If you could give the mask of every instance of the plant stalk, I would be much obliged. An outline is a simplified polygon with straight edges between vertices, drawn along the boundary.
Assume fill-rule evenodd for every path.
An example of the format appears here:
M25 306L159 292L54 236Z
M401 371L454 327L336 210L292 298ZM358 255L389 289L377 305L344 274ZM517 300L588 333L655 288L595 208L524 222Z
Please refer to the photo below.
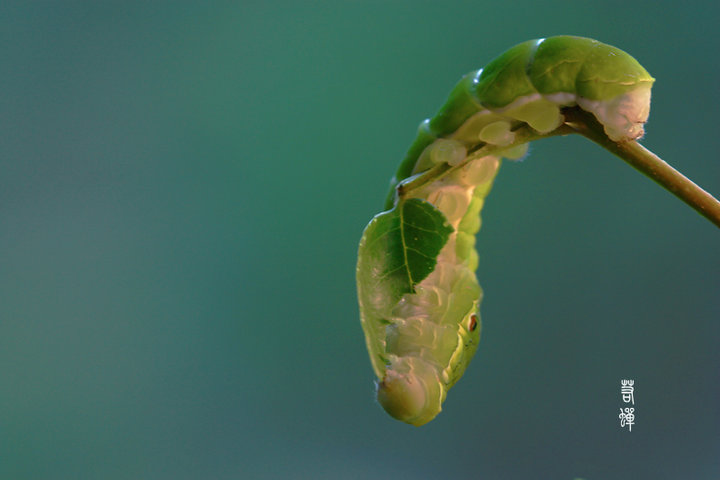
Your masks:
M481 142L469 149L466 159L457 165L451 166L445 163L437 165L423 173L400 182L396 188L398 198L402 198L410 192L430 183L438 180L456 169L461 168L469 162L475 159L488 155L492 155L496 153L518 145L527 143L539 139L576 133L574 129L563 123L560 127L548 133L542 134L537 132L527 125L523 125L513 131L515 134L514 140L512 144L503 146L494 145Z
M565 111L566 123L578 133L603 147L622 159L672 193L714 224L720 228L720 201L676 170L662 159L636 141L616 142L607 137L602 126L593 115L578 108L572 108Z
M715 225L720 227L720 202L711 195L636 141L615 142L606 135L603 127L592 114L577 107L563 109L566 122L550 133L541 134L524 125L515 130L516 137L513 146L542 138L577 133L596 143L625 161L672 193ZM400 182L397 187L397 198L404 198L412 191L439 179L474 159L486 155L490 155L507 148L482 143L468 150L468 156L465 161L455 166L440 164L418 175Z

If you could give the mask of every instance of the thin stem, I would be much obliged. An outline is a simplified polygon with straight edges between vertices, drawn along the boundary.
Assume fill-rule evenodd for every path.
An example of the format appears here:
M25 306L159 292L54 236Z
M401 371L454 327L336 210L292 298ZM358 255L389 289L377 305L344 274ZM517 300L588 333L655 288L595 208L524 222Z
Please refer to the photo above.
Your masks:
M720 228L720 202L711 195L636 141L616 142L607 137L602 126L593 115L577 107L563 109L566 122L552 132L541 134L526 125L521 126L515 130L515 139L513 144L502 147L495 145L480 143L469 149L466 159L458 165L452 166L445 163L437 165L422 173L401 182L397 187L397 198L402 199L411 192L445 176L475 159L496 153L509 148L538 139L574 133L580 134L613 153L656 182L683 201Z
M565 135L576 133L574 129L565 124L546 134L540 134L527 125L522 125L514 131L515 135L513 143L505 146L501 146L484 143L479 143L473 147L468 149L467 157L460 163L454 166L445 163L439 164L420 174L409 178L399 183L397 187L397 192L398 198L402 198L410 192L439 179L457 169L461 168L471 161L504 150L538 139L561 135Z
M656 182L683 201L717 226L720 227L720 202L711 195L636 141L615 142L608 138L602 127L590 113L575 108L565 111L567 124L580 134L613 153Z
M396 188L398 198L401 198L405 196L410 192L417 189L442 177L444 174L453 169L453 167L446 163L441 163L425 171L421 174L412 177L399 183Z

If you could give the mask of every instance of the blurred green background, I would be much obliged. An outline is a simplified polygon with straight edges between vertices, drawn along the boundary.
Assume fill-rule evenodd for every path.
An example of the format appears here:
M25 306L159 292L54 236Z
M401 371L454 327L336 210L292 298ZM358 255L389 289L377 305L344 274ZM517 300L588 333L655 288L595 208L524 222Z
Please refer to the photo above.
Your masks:
M354 277L357 243L367 221L382 208L388 182L422 119L434 113L459 77L522 40L560 34L589 36L631 52L657 79L645 144L715 195L720 194L718 2L526 1L366 2L4 1L0 11L0 479L388 479L392 478L565 479L720 479L720 231L674 197L602 149L581 138L555 138L536 143L524 163L505 162L485 208L479 238L483 336L475 361L449 396L442 414L427 426L416 428L391 420L374 401L372 372L358 318ZM635 379L636 423L631 434L619 427L620 379Z

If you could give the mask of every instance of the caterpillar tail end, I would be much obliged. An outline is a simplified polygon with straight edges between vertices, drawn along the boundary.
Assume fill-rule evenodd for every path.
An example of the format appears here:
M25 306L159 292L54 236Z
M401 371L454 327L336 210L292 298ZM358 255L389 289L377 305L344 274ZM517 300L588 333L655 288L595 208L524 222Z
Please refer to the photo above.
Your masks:
M415 426L421 426L433 420L441 410L441 405L445 395L445 390L439 382L433 369L419 358L400 358L392 367L386 370L384 378L377 383L377 400L389 415L396 419Z

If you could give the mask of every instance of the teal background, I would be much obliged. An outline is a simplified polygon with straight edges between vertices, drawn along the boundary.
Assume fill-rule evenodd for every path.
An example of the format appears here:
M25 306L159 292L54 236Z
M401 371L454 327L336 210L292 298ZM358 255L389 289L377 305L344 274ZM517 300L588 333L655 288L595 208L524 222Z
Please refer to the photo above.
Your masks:
M528 39L565 33L593 37L631 52L657 79L645 145L717 196L720 192L718 3L546 1L486 2L182 2L4 2L0 8L0 479L395 479L475 478L482 479L720 479L720 231L675 198L602 149L581 138L555 138L535 143L523 163L504 163L485 208L479 238L483 336L478 354L434 421L420 429L394 421L373 401L373 376L358 318L354 278L357 243L367 221L382 208L388 183L422 119L435 112L461 74L481 66L512 45ZM636 423L631 433L619 427L620 379L635 379Z

